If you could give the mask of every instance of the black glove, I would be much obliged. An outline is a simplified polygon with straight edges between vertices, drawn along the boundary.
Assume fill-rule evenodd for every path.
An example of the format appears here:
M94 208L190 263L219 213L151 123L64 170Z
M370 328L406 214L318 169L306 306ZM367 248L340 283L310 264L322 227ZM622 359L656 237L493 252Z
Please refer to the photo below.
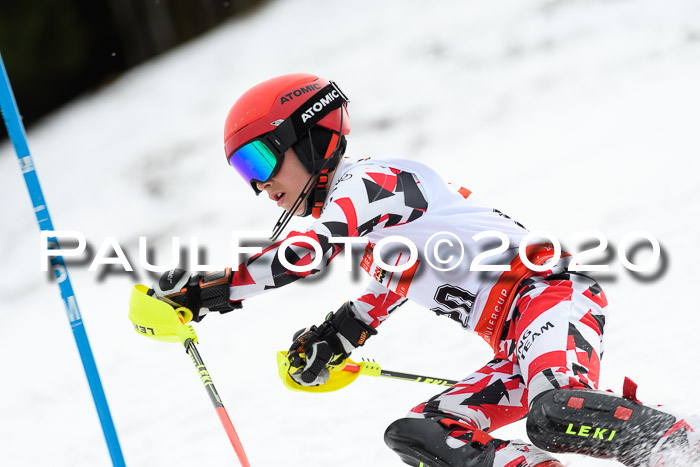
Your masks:
M157 284L153 286L152 290L156 297L172 305L187 307L193 314L193 321L198 322L210 311L216 311L223 313L242 308L241 301L229 301L232 273L230 268L205 275L197 274L191 275L183 269L177 268L163 274Z
M289 374L296 382L304 386L316 386L327 382L329 375L329 367L341 365L357 347L362 346L370 336L377 334L375 329L355 318L352 309L352 302L346 302L335 313L331 312L320 326L312 326L296 332L293 337L294 341L288 353L290 364Z

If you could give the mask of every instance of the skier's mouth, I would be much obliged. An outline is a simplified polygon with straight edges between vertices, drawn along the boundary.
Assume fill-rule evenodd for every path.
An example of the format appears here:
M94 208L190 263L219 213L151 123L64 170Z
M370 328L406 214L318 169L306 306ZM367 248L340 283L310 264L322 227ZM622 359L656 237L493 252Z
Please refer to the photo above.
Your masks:
M285 193L283 192L278 192L280 193L275 193L272 198L273 200L277 200L277 205L278 207L282 207L285 199Z

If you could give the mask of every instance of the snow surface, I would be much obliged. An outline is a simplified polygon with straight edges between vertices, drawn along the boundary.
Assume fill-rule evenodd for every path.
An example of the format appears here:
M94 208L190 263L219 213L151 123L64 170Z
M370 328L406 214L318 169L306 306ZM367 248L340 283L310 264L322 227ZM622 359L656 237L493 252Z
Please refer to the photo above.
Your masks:
M179 346L144 339L132 330L126 314L131 284L153 281L138 265L138 236L149 237L160 263L170 254L170 237L198 236L213 263L229 264L231 230L269 230L279 212L273 204L253 196L224 161L221 128L230 105L247 87L277 74L309 71L335 80L352 99L349 156L394 155L424 161L531 228L552 231L569 249L578 249L575 232L599 230L608 237L613 255L625 233L644 229L661 241L667 266L660 277L639 281L611 255L612 270L604 285L611 306L601 386L620 390L625 374L638 381L640 399L696 413L698 391L697 338L700 316L696 302L700 188L697 144L700 113L700 5L697 1L547 0L517 2L319 1L276 1L256 13L228 23L209 34L129 72L106 87L81 98L48 117L27 134L56 229L82 230L96 250L107 235L117 237L137 272L100 276L87 270L88 259L69 269L128 466L238 465L189 358ZM436 387L368 377L335 394L313 395L287 391L276 377L275 350L287 348L293 331L313 323L364 288L365 277L351 278L337 265L326 276L247 301L244 311L208 318L197 326L200 350L254 466L403 466L381 440L385 426L437 391ZM0 415L0 466L109 466L109 457L57 288L39 268L38 232L11 146L0 145L0 199L4 199L0 243L0 319L5 355ZM483 365L491 356L488 346L456 325L410 303L402 308L356 356L374 358L386 368L458 379ZM571 466L611 465L615 462L560 455ZM495 433L502 437L526 437L522 421Z

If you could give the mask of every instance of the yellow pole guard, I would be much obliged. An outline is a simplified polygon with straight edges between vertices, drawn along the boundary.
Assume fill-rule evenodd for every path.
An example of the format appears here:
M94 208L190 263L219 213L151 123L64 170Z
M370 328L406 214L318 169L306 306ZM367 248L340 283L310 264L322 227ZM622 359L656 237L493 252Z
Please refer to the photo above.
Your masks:
M142 284L137 284L132 289L129 304L129 311L128 315L137 333L156 340L167 342L180 342L184 344L188 338L197 343L197 338L193 326L184 324L192 320L193 313L185 307L176 308L148 294L149 287Z
M290 363L287 357L287 351L277 351L278 374L285 386L291 390L314 393L322 393L335 391L343 388L347 386L357 379L360 375L373 376L378 377L381 373L381 368L379 364L372 362L365 362L357 363L347 358L344 368L335 367L331 369L328 381L326 383L316 386L303 386L293 380L289 373ZM358 371L349 371L350 368Z

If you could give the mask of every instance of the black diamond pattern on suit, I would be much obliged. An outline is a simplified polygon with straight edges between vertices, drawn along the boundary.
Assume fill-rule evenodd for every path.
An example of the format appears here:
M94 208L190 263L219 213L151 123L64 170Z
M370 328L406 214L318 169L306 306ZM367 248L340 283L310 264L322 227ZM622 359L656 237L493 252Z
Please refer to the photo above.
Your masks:
M601 335L604 333L604 329L606 322L605 316L596 314L592 314L592 316L596 321L598 325ZM602 359L602 354L601 357Z
M602 292L602 290L601 286L597 283L591 285L588 290L589 290L592 296L594 297Z
M512 320L507 320L504 324L501 334L500 339L501 337L501 340L505 339L505 338L508 334L509 329L513 320L511 319Z
M575 363L572 363L572 370L573 370L575 374L579 374L584 375L588 374L589 370L586 368L582 366Z
M323 224L330 232L332 236L349 237L348 227L347 223L334 221L324 222Z
M560 388L560 385L556 379L551 368L549 368L542 371L542 372L553 387L558 388L556 389Z
M385 227L389 227L393 226L397 224L401 221L402 217L401 215L395 214L388 214L388 219L385 225Z
M523 280L518 286L516 293L516 295L521 296L525 295L527 293L535 288L535 281L532 279L528 278L528 279Z
M507 351L507 355L510 356L514 355L515 350L516 346L516 342L515 339L511 339L509 345L509 347Z
M381 218L381 215L377 215L377 216L358 226L357 229L359 236L363 236L370 232L374 230Z
M510 321L514 323L518 321L520 319L521 313L518 306L517 305L514 307L513 316Z
M395 195L391 191L387 190L378 184L373 181L363 178L363 180L368 198L370 204L376 201L390 197Z
M426 404L423 409L423 413L427 415L434 415L443 414L444 412L439 408L440 402L438 399L438 397L447 391L444 391L443 393L433 396Z
M508 395L508 391L503 381L499 379L493 383L476 393L471 395L459 405L480 406L489 404L494 405L498 405L501 400L505 397L509 400Z
M281 263L279 260L278 255L275 254L272 260L271 269L274 286L266 285L265 290L281 287L289 284L303 277L295 274L289 274L286 268ZM325 235L317 235L318 242L324 255L334 246ZM297 264L302 258L291 248L287 248L285 251L285 259L291 264ZM314 269L310 272L313 274L319 271L319 269ZM309 253L304 252L304 256ZM339 224L343 223L335 223Z
M594 350L592 346L580 333L573 324L574 323L569 323L569 335L574 336L574 343L577 350L581 350L587 353L588 357L590 359Z
M288 274L286 268L281 263L277 255L275 255L272 261L271 268L274 286L266 285L265 290L281 287L289 284L301 278L302 277L295 274ZM287 248L285 254L287 261L291 264L295 264L301 259L291 248Z
M406 206L425 211L428 207L428 204L423 195L415 180L411 174L407 172L400 172L397 176L397 185L396 192L403 192Z
M525 383L523 376L519 374L516 374L508 378L510 380L519 380L520 384L524 387Z
M414 209L410 216L409 217L407 222L411 222L421 217L424 213L425 212L418 209Z

